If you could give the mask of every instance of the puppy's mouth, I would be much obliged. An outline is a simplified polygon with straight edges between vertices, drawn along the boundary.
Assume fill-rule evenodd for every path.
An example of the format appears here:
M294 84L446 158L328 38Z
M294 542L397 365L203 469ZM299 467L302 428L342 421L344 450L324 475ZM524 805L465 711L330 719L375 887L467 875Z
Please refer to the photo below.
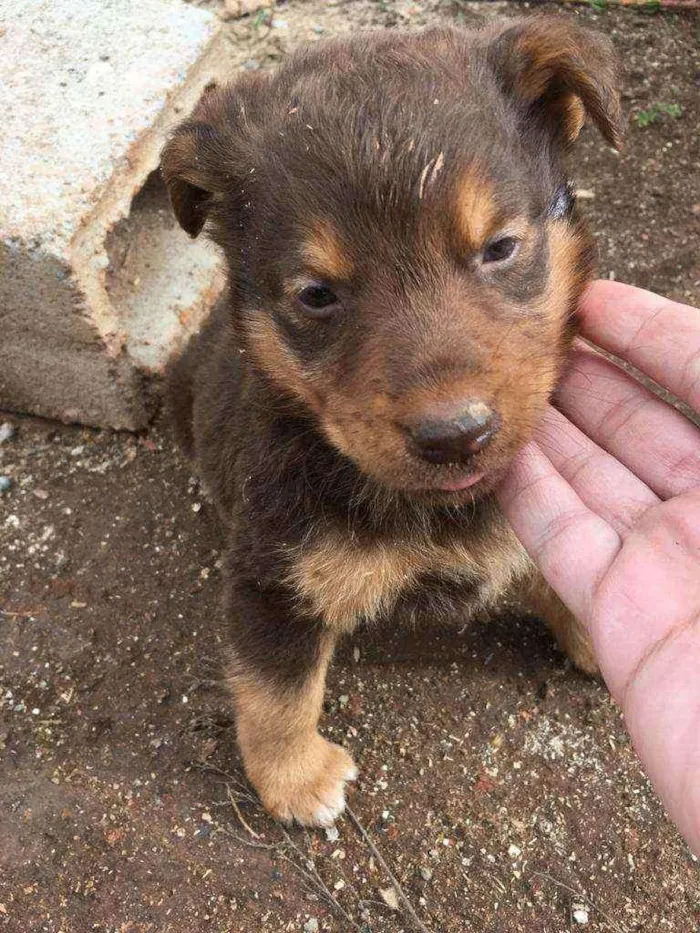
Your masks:
M398 478L391 484L411 497L434 499L443 502L456 502L472 500L490 491L493 485L494 475L498 471L475 465L461 465L453 464L445 467L433 475L423 473L412 477L407 477L402 483Z
M433 487L437 490L445 492L459 492L474 487L486 477L485 471L478 471L458 478L447 480Z
M424 464L416 470L417 463L411 464L413 476L407 475L404 482L396 482L395 486L400 486L407 495L419 499L424 498L448 504L452 503L457 504L471 502L489 495L499 486L510 467L515 451L510 449L510 445L504 445L499 451L490 451L488 457L482 456L475 458L475 462L449 464L430 470L429 465Z

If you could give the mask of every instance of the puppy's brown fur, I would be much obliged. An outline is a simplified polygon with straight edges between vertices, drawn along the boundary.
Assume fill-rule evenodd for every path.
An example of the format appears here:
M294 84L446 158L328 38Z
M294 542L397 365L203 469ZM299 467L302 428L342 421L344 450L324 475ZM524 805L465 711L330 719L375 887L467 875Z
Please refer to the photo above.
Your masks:
M611 145L619 146L621 121L611 49L605 39L558 19L535 18L480 32L434 29L419 33L385 32L326 42L294 54L275 75L245 75L229 88L210 90L165 148L162 168L180 224L194 237L205 228L226 256L230 285L228 296L170 371L171 399L181 443L195 461L230 532L227 587L231 634L230 681L247 772L273 814L307 823L329 823L342 808L343 783L355 773L348 755L316 733L326 671L336 638L361 622L474 612L518 585L548 619L560 643L588 671L595 663L584 632L541 580L499 511L493 493L518 448L529 439L560 376L575 327L575 305L592 272L592 242L567 195L562 157L588 115ZM462 399L474 409L498 412L498 432L467 463L426 461L411 446L406 426L425 413L445 411ZM332 313L314 313L302 299L309 287L333 293ZM519 246L508 261L487 260L491 246L507 237ZM466 473L483 477L470 488L452 492Z

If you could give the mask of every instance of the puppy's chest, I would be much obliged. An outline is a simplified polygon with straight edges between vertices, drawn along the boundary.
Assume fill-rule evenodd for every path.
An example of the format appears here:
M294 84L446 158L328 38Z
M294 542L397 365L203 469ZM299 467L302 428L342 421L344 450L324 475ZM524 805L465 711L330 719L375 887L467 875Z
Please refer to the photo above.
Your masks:
M504 523L484 540L474 540L459 535L440 541L423 538L401 541L378 541L362 545L336 532L328 532L318 537L315 542L289 551L287 582L293 587L308 610L323 617L327 625L340 630L350 630L361 621L369 621L390 616L400 603L406 603L414 595L430 611L430 595L435 594L435 612L441 603L440 590L449 589L452 594L458 592L465 608L476 608L493 602L516 580L528 573L529 559L510 528Z

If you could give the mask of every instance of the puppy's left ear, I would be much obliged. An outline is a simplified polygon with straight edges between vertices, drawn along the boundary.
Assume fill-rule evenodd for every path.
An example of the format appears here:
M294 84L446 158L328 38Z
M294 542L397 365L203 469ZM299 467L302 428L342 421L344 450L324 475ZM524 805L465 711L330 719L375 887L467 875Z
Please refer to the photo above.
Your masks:
M488 50L488 59L507 93L515 97L526 109L528 117L537 122L545 122L548 128L561 143L568 145L578 136L587 114L609 144L619 150L622 144L624 123L621 110L615 52L608 38L560 17L536 16L505 27L491 40Z

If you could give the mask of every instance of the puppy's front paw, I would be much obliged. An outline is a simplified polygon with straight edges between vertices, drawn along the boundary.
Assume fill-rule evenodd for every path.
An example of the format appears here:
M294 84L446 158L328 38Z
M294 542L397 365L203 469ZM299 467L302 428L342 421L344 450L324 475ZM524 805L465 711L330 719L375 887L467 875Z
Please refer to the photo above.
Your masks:
M592 643L589 638L581 638L572 641L567 645L566 652L571 660L577 668L586 674L593 677L601 677L600 670L597 659L594 652Z
M251 777L265 807L271 815L284 822L295 821L306 826L330 826L345 808L345 784L356 779L358 771L350 755L342 748L316 735L306 748L295 750L294 756L274 762L268 762L266 772Z

